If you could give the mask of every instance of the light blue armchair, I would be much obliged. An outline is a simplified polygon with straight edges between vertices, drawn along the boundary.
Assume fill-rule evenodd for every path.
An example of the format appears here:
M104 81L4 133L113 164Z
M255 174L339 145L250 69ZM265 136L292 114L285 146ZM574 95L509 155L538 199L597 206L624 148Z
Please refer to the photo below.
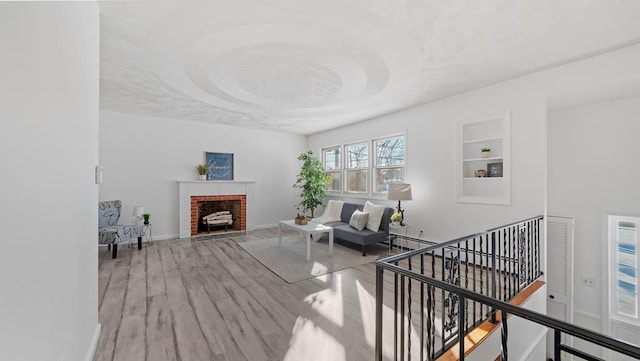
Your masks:
M120 216L121 202L119 199L114 201L109 201L99 202L98 206L99 210L99 244L108 244L110 248L113 245L112 258L117 258L117 244L131 242L137 238L138 246L139 251L142 247L143 225L117 225Z

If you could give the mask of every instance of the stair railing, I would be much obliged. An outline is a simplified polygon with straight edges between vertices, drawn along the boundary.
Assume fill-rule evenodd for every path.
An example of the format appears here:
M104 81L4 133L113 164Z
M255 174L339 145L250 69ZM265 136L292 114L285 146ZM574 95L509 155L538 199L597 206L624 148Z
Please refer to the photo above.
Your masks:
M500 227L426 248L415 250L376 261L376 337L375 354L378 361L382 360L384 289L384 270L390 271L393 275L393 350L394 360L412 360L418 356L420 360L435 360L458 342L460 360L464 360L465 335L487 320L497 322L496 312L501 313L502 333L501 359L506 361L508 357L507 341L508 337L507 312L554 329L556 341L556 353L565 352L590 360L598 359L561 343L560 334L565 333L637 358L640 354L638 348L585 329L524 309L508 304L510 300L542 275L540 258L543 218L539 216L527 220Z

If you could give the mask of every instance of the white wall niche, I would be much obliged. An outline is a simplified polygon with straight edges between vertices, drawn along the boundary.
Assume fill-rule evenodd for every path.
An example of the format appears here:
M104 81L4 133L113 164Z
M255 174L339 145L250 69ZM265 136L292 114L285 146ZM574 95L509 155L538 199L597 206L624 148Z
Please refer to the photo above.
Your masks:
M457 151L456 172L457 189L456 200L461 203L476 203L509 205L511 201L511 176L510 155L511 151L510 128L511 114L508 110L504 115L477 121L466 122L458 124L457 141ZM490 172L489 164L502 163L502 175L496 176ZM476 177L476 170L484 170L488 173L486 177ZM483 157L481 152L482 148L491 148L488 158Z

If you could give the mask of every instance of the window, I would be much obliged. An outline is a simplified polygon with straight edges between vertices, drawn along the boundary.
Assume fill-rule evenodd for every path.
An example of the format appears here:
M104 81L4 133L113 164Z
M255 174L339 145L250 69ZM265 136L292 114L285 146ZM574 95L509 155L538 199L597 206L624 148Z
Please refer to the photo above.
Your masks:
M388 191L389 183L404 183L406 159L405 135L395 135L356 143L331 146L321 149L323 166L326 172L331 175L332 181L327 187L329 192L340 193L342 192L370 196L374 195L380 197Z
M386 193L390 183L402 183L404 179L405 151L404 140L404 136L393 137L373 140L375 151L375 157L373 171L374 177L373 181L374 186L373 193Z
M346 174L346 192L355 193L368 193L368 186L369 148L368 143L349 144L345 146L346 160L345 164Z
M638 234L637 230L640 223L640 218L633 217L613 216L609 216L609 271L610 275L609 288L609 306L611 318L630 323L640 325L640 321L638 317L638 280L637 276L638 266Z
M322 149L323 165L325 170L331 177L331 182L328 186L328 192L341 192L341 176L342 172L341 161L341 149L340 145L335 147L327 148Z

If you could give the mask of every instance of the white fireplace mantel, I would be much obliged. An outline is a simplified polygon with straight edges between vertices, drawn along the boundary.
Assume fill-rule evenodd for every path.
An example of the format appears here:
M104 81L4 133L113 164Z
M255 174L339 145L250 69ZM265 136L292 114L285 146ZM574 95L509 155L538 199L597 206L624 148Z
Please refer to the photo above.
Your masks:
M246 229L251 230L255 229L255 208L254 191L255 181L204 181L192 180L186 181L178 180L179 190L179 238L186 238L191 237L191 207L190 209L191 196L228 195L246 195Z

